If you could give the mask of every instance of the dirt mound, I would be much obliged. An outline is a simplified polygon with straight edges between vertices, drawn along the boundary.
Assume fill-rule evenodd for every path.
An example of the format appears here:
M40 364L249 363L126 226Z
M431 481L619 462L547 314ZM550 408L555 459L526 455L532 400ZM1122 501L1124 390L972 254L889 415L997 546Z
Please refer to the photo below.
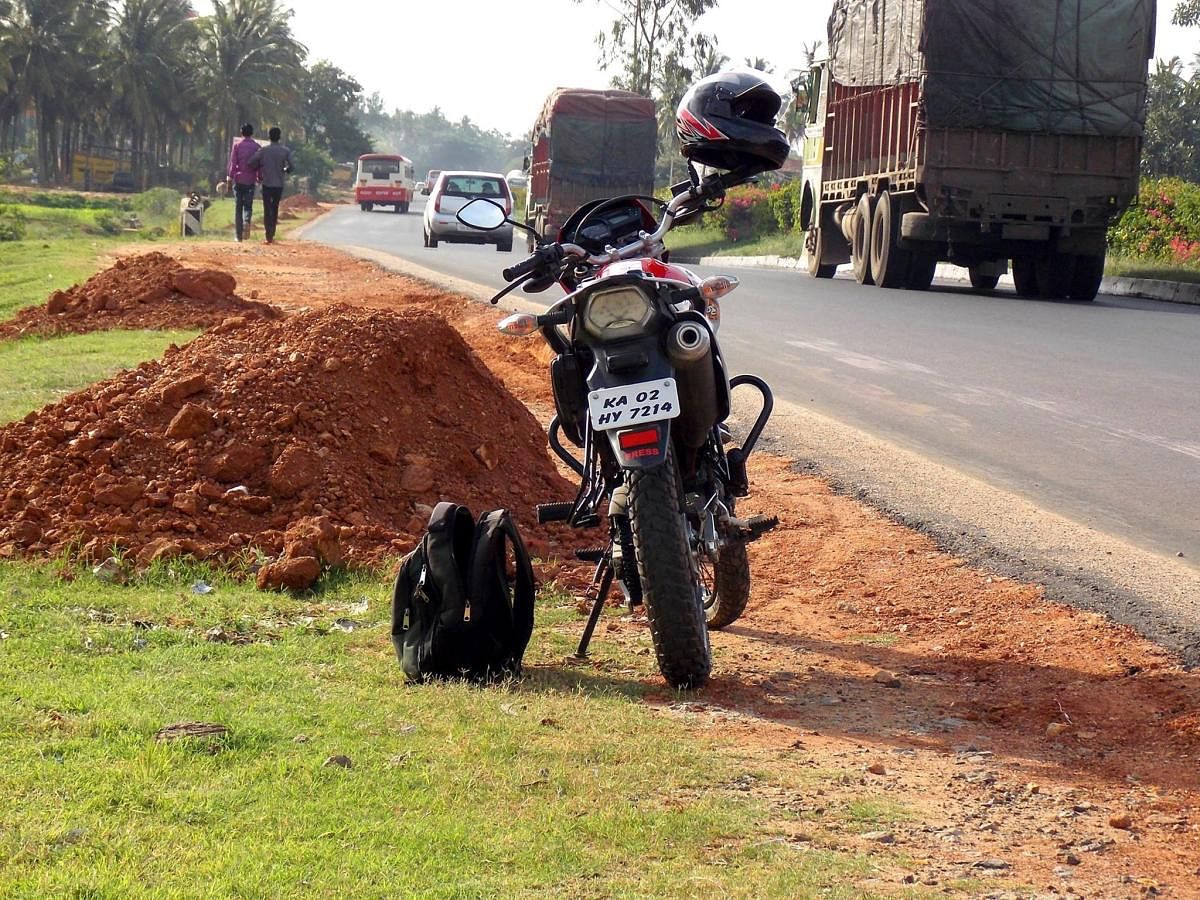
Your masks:
M283 199L280 204L280 212L298 212L312 210L316 210L320 208L319 203L310 195L301 193L292 195Z
M66 291L55 291L42 306L22 310L13 319L0 324L0 340L28 334L82 333L113 328L208 328L232 316L251 316L271 319L280 317L279 311L267 304L241 298L235 292L237 285L233 276L216 269L188 269L164 253L153 252L118 260L114 265Z
M318 562L373 561L409 548L424 527L431 505L444 498L467 503L477 510L502 506L513 509L530 536L531 552L546 556L552 549L532 521L532 503L572 496L547 456L544 434L534 417L498 381L443 318L426 312L370 311L337 305L279 322L233 318L184 346L0 429L0 556L59 553L78 545L89 559L106 556L115 543L144 563L182 553L228 560L252 547L282 558L265 583L296 586L312 577Z

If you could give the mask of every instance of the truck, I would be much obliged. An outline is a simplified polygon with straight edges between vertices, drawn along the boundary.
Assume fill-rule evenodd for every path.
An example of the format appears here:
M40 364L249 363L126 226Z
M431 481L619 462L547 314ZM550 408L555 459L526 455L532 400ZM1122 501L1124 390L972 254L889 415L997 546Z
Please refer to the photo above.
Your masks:
M652 194L657 144L657 123L654 101L632 92L617 89L599 90L558 88L548 96L532 130L530 157L525 168L530 172L524 222L542 234L556 234L571 212L590 200L628 194Z
M1096 296L1104 272L1107 228L1137 194L1149 65L1154 52L1155 0L835 0L828 26L828 57L814 62L809 75L800 215L811 276L829 278L848 261L858 283L921 290L929 288L939 261L966 267L975 290L991 292L1010 267L1017 292L1025 297L1090 301Z

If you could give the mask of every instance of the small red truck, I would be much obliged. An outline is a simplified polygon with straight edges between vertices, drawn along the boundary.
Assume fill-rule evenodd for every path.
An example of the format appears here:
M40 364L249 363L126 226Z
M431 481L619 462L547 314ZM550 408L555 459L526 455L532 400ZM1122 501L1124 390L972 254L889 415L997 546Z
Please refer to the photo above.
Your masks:
M626 90L559 89L550 93L533 128L525 222L542 233L555 234L569 215L578 207L591 200L627 194L652 194L657 144L657 126L654 101Z
M1146 0L835 0L829 24L829 56L811 69L800 220L807 233L808 268L815 277L832 277L838 264L851 261L857 280L887 287L928 288L939 260L966 267L977 290L991 290L1011 263L1016 288L1023 297L1094 299L1104 270L1107 228L1137 193L1149 60L1154 51L1155 1Z
M407 213L414 194L414 171L412 161L402 155L392 154L366 154L359 157L354 186L355 200L363 212L369 212L377 205L392 206L395 213Z

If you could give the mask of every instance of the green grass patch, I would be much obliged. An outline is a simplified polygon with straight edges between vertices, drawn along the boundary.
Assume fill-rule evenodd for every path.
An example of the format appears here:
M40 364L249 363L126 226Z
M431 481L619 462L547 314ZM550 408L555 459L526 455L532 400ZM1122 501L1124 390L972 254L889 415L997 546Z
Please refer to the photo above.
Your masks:
M65 395L111 375L119 369L132 367L145 360L159 356L172 343L183 344L196 335L194 331L141 331L113 330L57 337L29 337L14 341L0 342L0 424L21 418L29 412L56 401Z
M798 233L774 234L755 239L731 242L718 227L699 225L691 225L671 231L666 238L666 245L678 258L697 258L705 256L751 256L774 255L789 257L798 257L803 253L804 235Z
M99 268L98 256L116 245L115 241L78 237L48 241L27 240L0 244L0 319L10 318L18 309L44 302L52 291L66 289L90 276Z
M1159 261L1147 261L1110 255L1106 261L1105 274L1114 277L1123 277L1194 283L1200 283L1200 264L1192 265L1180 263L1172 264Z
M740 770L737 760L701 745L679 724L639 703L640 683L590 667L566 667L551 628L536 631L523 682L483 688L461 685L404 686L387 635L389 581L370 575L336 575L305 597L260 593L216 573L163 565L151 577L120 588L80 573L72 583L57 579L49 566L6 563L0 569L0 852L0 893L7 896L163 894L221 896L512 896L528 894L692 896L702 892L742 896L864 896L856 882L875 871L871 859L846 851L797 848L763 833L771 812L752 796L728 787ZM226 737L156 742L157 729L183 720L220 723L231 729ZM218 627L237 637L224 643L205 640L205 631ZM335 753L353 760L350 770L323 765ZM197 576L217 589L208 595L192 593Z

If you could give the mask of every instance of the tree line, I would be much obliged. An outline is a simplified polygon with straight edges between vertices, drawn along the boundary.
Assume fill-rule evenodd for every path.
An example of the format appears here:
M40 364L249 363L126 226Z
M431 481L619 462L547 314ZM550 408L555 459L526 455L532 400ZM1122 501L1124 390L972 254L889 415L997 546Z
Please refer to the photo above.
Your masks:
M307 51L291 31L291 12L277 0L214 0L212 15L199 17L186 0L0 0L0 154L10 156L30 148L40 181L58 183L69 177L72 156L98 148L121 153L141 186L177 180L208 180L223 169L229 145L243 122L281 126L293 141L300 160L316 173L329 170L334 159L350 158L371 148L370 140L356 122L362 87L328 62L306 65Z

